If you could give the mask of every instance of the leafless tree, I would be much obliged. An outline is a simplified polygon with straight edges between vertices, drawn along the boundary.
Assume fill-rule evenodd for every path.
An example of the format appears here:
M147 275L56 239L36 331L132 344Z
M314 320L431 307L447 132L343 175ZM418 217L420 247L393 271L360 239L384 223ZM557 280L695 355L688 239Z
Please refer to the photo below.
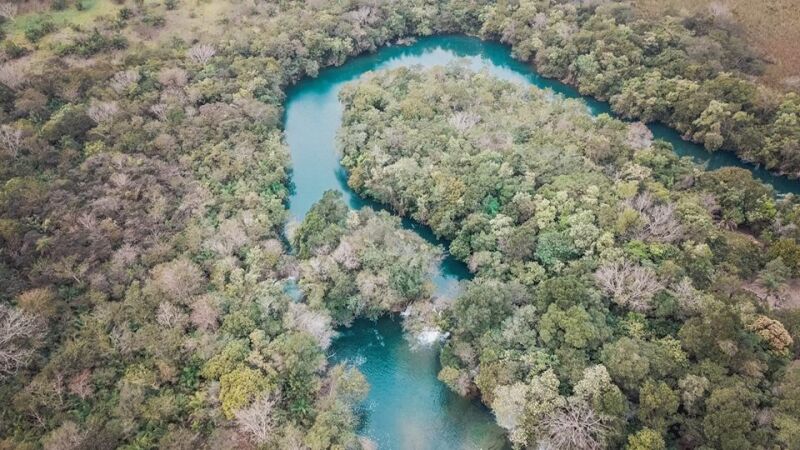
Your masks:
M205 280L202 271L193 263L187 259L177 259L167 263L161 264L152 269L152 274L153 282L160 291L170 296L174 299L186 299L203 289Z
M209 331L216 329L220 312L212 297L204 295L197 298L191 305L192 311L190 316L190 320L193 325L199 329Z
M115 326L109 334L109 338L114 349L123 355L127 356L131 355L136 347L135 340L136 339L132 331L126 326Z
M115 187L124 191L131 181L130 177L126 173L122 172L117 172L112 174L109 178L109 182Z
M629 206L640 213L644 213L650 209L654 205L654 200L651 193L647 191L637 195L631 199L627 202Z
M161 121L165 121L167 117L166 113L168 108L166 104L159 103L151 106L150 110L156 118Z
M138 70L134 69L123 71L116 73L110 82L111 87L117 94L123 94L130 90L133 85L137 84L141 76Z
M181 308L167 301L163 301L159 305L156 317L157 323L168 328L182 328L185 324L187 320L187 316Z
M523 383L519 382L511 385L501 385L496 387L494 393L494 400L492 404L492 408L498 424L507 430L512 431L520 426L527 404L528 387Z
M683 228L675 213L675 205L671 203L665 204L656 204L652 196L649 192L643 192L627 202L629 206L639 212L644 224L637 234L637 238L645 240L666 243L670 243L679 240L683 237Z
M472 112L461 111L454 114L449 118L448 122L457 130L463 133L469 130L475 126L481 119L479 115Z
M262 243L262 247L266 254L271 258L278 259L284 252L283 244L277 239L269 239Z
M49 382L53 396L54 402L55 404L60 406L64 404L64 392L65 394L64 376L61 371L56 371L53 375Z
M556 450L598 450L604 447L605 435L607 428L600 417L588 406L581 404L577 404L561 410L543 419L543 424L546 431L546 435L544 448Z
M93 100L87 110L87 114L95 123L100 124L111 120L119 112L119 108L116 102L106 102Z
M578 5L580 5L586 7L594 7L609 3L612 0L571 0L571 3Z
M237 426L240 432L244 434L254 443L260 445L267 443L272 436L276 425L276 421L274 417L277 401L272 395L267 394L262 396L253 402L249 407L242 409L235 413L235 418Z
M223 257L231 255L239 248L248 242L247 234L245 230L242 226L239 220L233 219L229 219L222 222L219 227L216 234L205 243L206 247Z
M16 158L23 145L23 141L22 139L23 133L21 129L7 125L3 125L0 129L0 145L2 145L3 152L12 158Z
M77 217L76 221L76 225L79 225L85 231L90 232L98 228L98 222L95 216L89 211L88 211Z
M185 70L177 67L170 68L164 68L159 71L158 80L160 84L166 87L182 87L186 85L188 81L188 75Z
M196 63L204 65L217 53L214 47L208 44L196 44L187 51L187 55L190 59Z
M687 314L691 314L699 312L702 306L702 293L693 287L691 280L687 277L684 277L681 281L672 286L671 291L675 296L681 309Z
M653 241L665 243L670 243L679 240L683 237L683 229L675 214L675 205L671 203L670 204L656 205L648 211L648 219L643 231L643 236Z
M514 43L519 41L518 32L521 27L518 26L516 22L510 21L508 26L504 27L501 34L501 42L508 43ZM533 29L537 29L533 23Z
M136 248L129 244L123 244L120 248L115 251L111 259L111 264L115 270L122 270L135 262L138 256L138 252Z
M707 212L713 216L718 216L721 211L721 208L713 194L709 193L705 193L700 196L700 200L701 204Z
M92 373L90 369L85 369L69 379L68 388L69 392L77 396L82 399L85 399L91 397L93 393L93 389L91 383L91 377Z
M367 6L362 6L355 10L347 12L342 16L346 19L359 26L372 24L380 18L379 14L375 14L378 10L371 6L365 5Z
M625 261L616 261L611 263L606 263L595 272L595 278L600 288L618 304L629 308L633 310L643 312L652 308L651 302L654 295L664 288L658 280L656 274L652 269Z
M347 239L343 239L332 254L333 258L349 270L357 269L361 263L355 248Z
M627 141L630 146L635 149L643 149L651 146L653 139L653 135L649 128L642 122L634 122L629 125L627 136Z
M0 306L0 380L12 374L29 363L34 353L34 342L44 335L44 322L34 315L23 312L15 308L7 306Z
M718 1L711 2L708 7L708 11L710 15L718 25L725 27L734 26L736 21L729 7L725 3Z
M388 289L388 280L384 274L379 274L369 273L366 271L361 271L356 277L356 282L359 292L363 299L373 299L384 296Z
M14 61L10 61L0 66L0 81L8 87L15 90L22 86L25 81L25 73L22 64L18 59Z
M65 421L60 427L52 431L48 437L44 440L43 444L44 450L75 450L83 447L87 437L87 432L80 429L78 425L71 421Z
M536 14L531 22L532 29L537 30L541 30L547 27L548 21L548 15L542 12Z
M335 334L331 326L331 318L326 314L322 312L312 310L302 303L293 303L289 305L289 313L287 316L287 327L305 332L314 337L322 349L328 349Z
M800 76L796 75L786 77L781 80L781 83L785 86L791 89L796 89L800 88Z

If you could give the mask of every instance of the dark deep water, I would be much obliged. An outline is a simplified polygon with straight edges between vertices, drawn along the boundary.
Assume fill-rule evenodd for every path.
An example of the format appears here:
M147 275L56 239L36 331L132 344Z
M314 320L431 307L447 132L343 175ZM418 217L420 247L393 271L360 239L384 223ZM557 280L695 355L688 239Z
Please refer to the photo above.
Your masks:
M507 445L502 431L496 426L489 411L477 402L465 400L450 392L436 377L439 368L437 348L411 349L403 337L398 317L387 317L376 322L358 321L349 329L343 329L333 347L332 360L356 363L369 381L371 389L364 407L364 422L361 433L378 443L381 449L488 449L503 448ZM286 103L285 123L286 137L292 157L294 191L290 200L290 214L300 220L327 189L341 190L350 207L357 208L372 204L347 188L345 173L339 164L335 138L341 122L342 108L337 95L344 85L359 78L366 72L415 65L429 67L462 60L475 70L483 69L500 78L549 89L565 97L583 98L592 114L610 112L609 104L581 96L574 88L536 74L529 65L513 59L507 46L464 36L438 36L419 39L414 45L386 47L373 54L350 59L344 66L322 70L317 78L304 80L289 90ZM752 171L755 177L773 186L777 192L800 194L800 182L777 176L740 160L731 152L709 153L701 146L682 140L677 132L665 126L656 124L650 127L656 138L670 142L678 155L688 156L712 169L728 166L742 167ZM460 280L470 277L464 264L447 257L442 263L435 280L438 295L455 295ZM403 224L435 244L440 243L427 228L405 219Z

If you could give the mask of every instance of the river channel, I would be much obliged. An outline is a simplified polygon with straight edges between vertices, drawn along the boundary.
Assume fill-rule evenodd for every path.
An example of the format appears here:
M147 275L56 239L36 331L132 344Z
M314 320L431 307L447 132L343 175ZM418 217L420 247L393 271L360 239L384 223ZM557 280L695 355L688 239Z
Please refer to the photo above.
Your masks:
M349 328L340 330L340 335L334 343L331 357L334 362L343 361L358 365L370 384L370 393L363 407L364 418L360 433L377 443L381 449L501 449L507 446L504 434L494 423L491 413L478 402L464 399L450 392L436 377L439 367L437 347L412 348L403 336L398 317L386 317L376 322L361 320ZM327 189L340 190L350 207L375 206L349 189L336 150L336 133L340 126L343 110L338 95L343 86L358 79L367 72L401 67L418 66L425 68L461 61L474 70L486 70L498 78L537 86L570 98L583 98L592 115L611 111L608 104L580 95L577 90L560 82L540 76L527 64L514 59L507 46L465 36L437 36L422 38L408 46L387 46L375 53L354 58L341 66L321 70L318 77L304 80L288 90L285 115L285 132L292 159L294 188L290 200L290 215L299 220ZM712 169L728 166L745 167L753 173L755 177L773 186L778 193L800 193L800 183L742 162L731 152L708 153L702 146L681 140L679 133L665 126L656 124L650 126L656 138L670 142L678 155L690 157ZM455 295L459 281L470 277L465 265L451 258L444 258L434 279L438 295ZM431 242L441 244L426 227L405 219L403 224Z

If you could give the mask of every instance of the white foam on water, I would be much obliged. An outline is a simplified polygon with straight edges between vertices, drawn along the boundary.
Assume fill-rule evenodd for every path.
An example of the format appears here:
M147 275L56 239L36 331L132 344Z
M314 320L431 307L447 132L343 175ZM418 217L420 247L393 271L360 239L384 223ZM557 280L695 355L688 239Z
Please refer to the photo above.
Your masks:
M426 328L424 329L416 335L416 340L419 345L430 346L434 344L442 341L448 337L450 333L444 333L437 329Z

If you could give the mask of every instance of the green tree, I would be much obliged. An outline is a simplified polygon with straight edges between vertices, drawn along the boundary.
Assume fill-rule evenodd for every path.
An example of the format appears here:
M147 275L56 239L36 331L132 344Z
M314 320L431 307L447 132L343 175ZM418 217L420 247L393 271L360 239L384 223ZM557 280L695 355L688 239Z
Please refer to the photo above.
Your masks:
M631 450L665 450L666 448L665 442L661 434L656 431L649 428L644 428L634 434L629 435L626 449Z
M338 244L339 240L345 231L348 209L342 198L341 192L330 190L324 193L322 199L313 205L295 232L293 238L293 245L299 257L307 258L317 253L330 253Z
M647 355L643 351L643 342L626 337L622 337L616 341L606 344L603 348L601 355L601 359L607 368L613 379L628 392L632 392L638 389L641 384L648 375L650 371L650 361Z
M236 411L244 407L252 401L261 392L268 387L268 382L265 376L258 370L242 366L240 366L233 370L220 376L220 400L222 410L226 417L230 419L234 417Z
M644 425L655 430L659 430L663 433L676 419L676 415L679 405L679 397L667 384L661 381L656 382L648 378L644 383L639 392L639 408L637 412L637 416Z
M512 293L510 287L494 280L478 279L466 285L463 292L456 300L453 306L453 314L455 321L455 332L466 339L470 340L479 338L486 332L499 326L512 311Z
M740 383L730 387L722 387L712 390L706 404L707 412L703 422L703 431L710 444L724 450L730 450L751 448L754 444L748 439L754 428L756 400L754 393L745 386Z

